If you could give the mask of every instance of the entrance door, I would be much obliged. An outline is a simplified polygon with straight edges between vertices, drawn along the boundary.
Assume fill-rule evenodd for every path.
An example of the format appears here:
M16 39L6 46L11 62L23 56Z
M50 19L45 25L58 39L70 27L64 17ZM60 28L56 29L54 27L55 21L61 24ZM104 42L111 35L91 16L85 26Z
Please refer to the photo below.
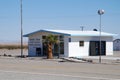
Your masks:
M41 56L41 48L36 48L36 56Z
M96 56L100 55L100 42L98 41L90 41L90 51L89 49L90 53L89 51L90 54L88 55L92 56ZM106 41L101 41L101 55L106 55Z

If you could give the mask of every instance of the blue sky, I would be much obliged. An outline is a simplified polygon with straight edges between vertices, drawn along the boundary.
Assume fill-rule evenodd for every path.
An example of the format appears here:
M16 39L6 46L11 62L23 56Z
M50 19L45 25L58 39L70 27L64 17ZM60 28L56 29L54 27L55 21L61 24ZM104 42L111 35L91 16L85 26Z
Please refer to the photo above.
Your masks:
M120 4L120 0L23 0L23 34L24 34L38 30L43 29L68 29L81 30L80 26L84 26L84 30L93 30L94 28L99 29L99 16L96 12L100 9L104 9L105 10L105 14L102 15L102 31L108 32L111 33L115 33L120 34ZM20 41L20 0L0 0L0 41ZM115 37L118 38L120 38L120 36Z

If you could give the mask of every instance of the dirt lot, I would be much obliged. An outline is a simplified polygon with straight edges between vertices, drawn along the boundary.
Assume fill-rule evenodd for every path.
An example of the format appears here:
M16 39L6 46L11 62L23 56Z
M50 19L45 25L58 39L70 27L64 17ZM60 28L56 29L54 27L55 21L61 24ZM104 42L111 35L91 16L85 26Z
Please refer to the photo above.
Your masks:
M120 57L120 51L114 51L114 55L112 56Z
M4 55L4 54L8 55L17 56L21 54L21 50L19 49L10 49L12 50L4 49L0 49L0 55ZM28 55L28 50L27 49L23 49L24 55Z
M65 62L61 62L60 63L61 59L51 60L44 59L36 60L32 60L24 58L20 58L6 57L0 57L0 80L120 80L120 64L108 64L90 63L83 63Z
M0 57L0 80L120 80L120 62L118 63L112 63L112 62L108 64L106 63L107 64L101 63L103 64L95 63L86 63L88 62L83 63L67 62L61 62L61 59L55 59L51 60L43 59L39 57L35 58L24 58L6 57ZM5 52L5 54L19 55L20 54L20 50L1 50L0 53L2 56ZM115 52L113 57L119 57L120 55L119 55L120 53L119 52ZM27 50L24 50L24 54L28 55L27 54ZM110 55L109 57L111 57Z
M20 55L21 54L20 51L22 50L18 49L14 49L10 50L6 49L0 49L0 55L4 55L4 54L16 56L14 55ZM120 51L114 51L114 55L111 56L120 57ZM26 49L23 50L24 54L24 55L28 55L28 50Z

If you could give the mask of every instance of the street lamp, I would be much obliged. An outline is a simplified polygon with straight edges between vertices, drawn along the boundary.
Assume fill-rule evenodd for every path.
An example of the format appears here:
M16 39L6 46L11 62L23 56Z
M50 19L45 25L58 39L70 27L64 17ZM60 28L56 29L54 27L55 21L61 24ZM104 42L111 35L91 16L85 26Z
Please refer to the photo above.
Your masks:
M98 10L98 14L100 15L100 26L99 39L99 63L101 63L101 15L105 14L104 13L104 10L100 9L102 10Z
M22 18L22 0L20 0L20 11L21 23L21 57L23 57L23 34L22 23L23 25Z

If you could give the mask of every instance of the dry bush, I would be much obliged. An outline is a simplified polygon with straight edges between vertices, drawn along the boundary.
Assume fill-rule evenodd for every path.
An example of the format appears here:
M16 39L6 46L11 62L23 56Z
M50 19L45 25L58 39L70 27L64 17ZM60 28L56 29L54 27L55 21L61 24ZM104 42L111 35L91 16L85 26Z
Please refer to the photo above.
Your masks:
M0 45L0 49L10 49L8 50L15 49L21 49L21 45L15 45L9 44L11 45ZM23 45L23 49L28 49L28 46L27 45Z

